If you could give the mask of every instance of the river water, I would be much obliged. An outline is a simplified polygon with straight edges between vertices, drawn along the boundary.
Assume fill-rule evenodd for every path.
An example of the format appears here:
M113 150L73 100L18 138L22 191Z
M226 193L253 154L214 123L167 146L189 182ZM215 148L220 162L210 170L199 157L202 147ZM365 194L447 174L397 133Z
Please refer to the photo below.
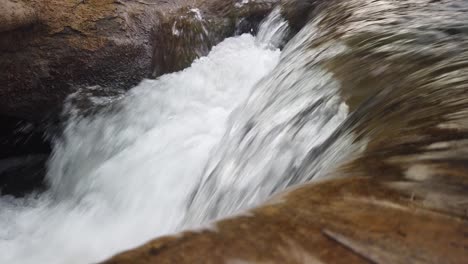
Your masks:
M443 94L462 94L463 80L467 50L466 26L456 18L467 14L462 1L385 1L356 0L339 1L312 20L284 46L289 26L276 9L263 23L257 37L247 34L226 39L183 71L162 76L156 80L146 80L128 92L106 97L88 96L87 100L99 107L86 114L73 102L100 87L89 87L70 97L64 114L68 117L62 137L55 140L53 154L48 164L47 181L51 187L44 193L19 199L4 196L0 198L0 263L90 263L99 261L119 252L139 245L155 237L189 228L209 228L210 221L240 213L267 200L272 195L294 185L322 178L344 160L363 151L369 139L400 134L408 127L436 125L444 113L463 106L460 101L444 99ZM415 107L422 110L409 113Z
M0 199L0 222L3 227L0 231L0 263L89 263L99 261L119 251L133 247L157 236L177 231L185 227L184 220L189 218L187 206L218 146L224 145L223 137L235 121L231 120L250 96L257 82L273 70L279 61L282 52L276 47L287 30L287 23L279 17L278 11L267 23L258 38L248 34L227 39L212 49L208 56L198 59L187 69L152 80L145 80L123 96L86 98L98 104L111 104L111 106L92 115L84 115L69 100L66 111L69 117L62 138L56 140L52 157L49 162L47 178L51 188L45 193L20 199L5 196Z

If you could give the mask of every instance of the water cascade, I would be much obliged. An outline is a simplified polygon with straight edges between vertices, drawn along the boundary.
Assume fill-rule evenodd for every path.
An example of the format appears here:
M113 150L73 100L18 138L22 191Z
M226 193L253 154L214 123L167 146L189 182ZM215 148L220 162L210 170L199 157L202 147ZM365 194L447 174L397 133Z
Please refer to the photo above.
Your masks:
M395 173L394 178L413 173L411 166L395 158L395 148L403 153L416 152L414 144L390 145L409 140L436 138L436 129L459 129L460 123L440 125L442 121L458 118L466 103L460 99L466 91L466 62L467 46L466 27L457 18L467 14L464 1L385 1L351 0L320 3L307 24L290 39L293 27L282 17L280 8L275 10L264 20L256 36L245 34L229 38L213 48L208 56L199 58L188 68L179 72L164 75L155 80L145 80L128 92L105 97L91 96L98 87L86 87L69 98L64 113L67 118L62 135L55 140L53 152L48 164L47 181L49 188L45 193L32 194L24 198L0 197L0 263L90 263L103 260L123 250L138 246L152 238L188 229L209 228L212 221L238 214L267 201L273 195L293 186L334 176L365 175L376 172ZM339 174L332 171L357 156L362 162L348 164ZM83 98L93 106L83 111L79 105ZM382 151L379 146L390 146Z

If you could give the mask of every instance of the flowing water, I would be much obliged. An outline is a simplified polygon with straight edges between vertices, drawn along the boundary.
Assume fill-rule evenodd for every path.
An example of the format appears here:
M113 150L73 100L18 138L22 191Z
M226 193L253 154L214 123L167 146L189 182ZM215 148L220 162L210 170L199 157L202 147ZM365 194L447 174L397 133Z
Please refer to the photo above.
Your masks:
M66 113L69 117L61 138L56 140L53 154L49 162L47 178L50 188L46 193L19 199L4 196L0 200L0 263L86 263L95 262L159 236L189 228L196 228L216 219L238 213L267 200L272 195L290 186L326 176L328 171L347 158L362 152L369 140L419 122L432 125L429 114L440 117L446 109L427 99L427 94L448 93L442 86L456 84L463 76L464 65L454 63L464 58L466 39L460 35L466 29L453 17L464 14L462 1L445 2L435 1L388 1L355 0L334 2L333 7L313 19L285 45L285 38L288 34L288 24L276 9L262 25L257 37L246 34L227 39L212 49L208 56L198 59L187 69L152 80L146 80L127 93L110 97L86 98L96 105L103 105L91 114L82 112L70 98ZM432 109L408 116L409 106ZM74 96L78 97L100 87L91 87ZM451 111L462 104L457 101L451 101ZM451 89L455 96L463 90ZM417 98L412 104L405 103Z
M121 250L136 246L156 236L180 230L187 211L186 207L207 163L232 121L228 121L230 114L248 98L255 84L278 64L281 52L275 46L288 25L275 14L264 30L276 30L277 34L263 34L259 39L247 34L227 39L213 49L207 57L200 58L184 71L163 76L156 80L145 80L126 95L106 98L87 98L97 104L115 101L110 109L105 109L94 115L83 115L71 102L66 110L69 118L62 138L57 140L47 174L50 190L43 194L22 199L3 197L0 201L0 222L4 228L0 229L0 263L88 263L98 261Z

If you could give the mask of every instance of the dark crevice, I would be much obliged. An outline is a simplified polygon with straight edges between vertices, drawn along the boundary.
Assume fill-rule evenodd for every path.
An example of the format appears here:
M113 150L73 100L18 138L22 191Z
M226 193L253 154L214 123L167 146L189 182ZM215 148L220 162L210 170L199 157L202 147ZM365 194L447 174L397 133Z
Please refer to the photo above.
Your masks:
M12 195L18 197L23 196L34 191L40 191L45 189L44 179L46 171L46 163L51 152L51 143L46 134L48 127L46 122L40 122L34 123L15 117L0 115L0 195Z

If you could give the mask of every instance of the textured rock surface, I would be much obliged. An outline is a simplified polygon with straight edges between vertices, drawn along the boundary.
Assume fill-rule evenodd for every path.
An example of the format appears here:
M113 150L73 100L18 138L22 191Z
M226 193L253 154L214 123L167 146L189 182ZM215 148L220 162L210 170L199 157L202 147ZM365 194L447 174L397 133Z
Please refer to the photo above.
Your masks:
M30 25L36 22L38 18L38 16L35 10L29 6L22 2L3 0L0 3L0 32L12 30Z
M468 222L455 214L443 213L428 209L427 205L434 204L428 201L428 196L412 196L397 190L398 181L384 182L362 177L348 179L340 179L302 187L278 198L277 202L252 211L248 215L222 221L214 224L212 229L186 233L173 237L166 237L151 242L137 249L117 256L105 263L289 263L459 263L466 261ZM441 190L441 199L449 198L452 193Z
M241 5L236 1L231 0L227 1L208 0L201 3L181 8L171 14L162 16L161 23L158 27L154 36L153 71L153 77L163 74L181 70L190 65L194 59L207 54L212 47L228 36L255 31L255 27L268 15L278 1L274 0L251 1Z
M36 121L51 112L55 114L66 96L81 86L96 85L118 89L128 89L142 79L181 69L189 65L196 56L207 52L211 45L234 33L237 22L244 18L267 14L272 7L274 1L264 1L259 4L235 5L236 1L188 0L169 1L153 0L142 1L134 0L127 1L111 0L33 0L29 1L13 0L1 0L0 5L0 102L0 114L11 115ZM190 10L196 7L200 9L199 13L208 20L204 29L210 37L202 43L198 39L202 23L193 17L196 13ZM176 20L181 20L187 34L174 35L172 29Z
M142 78L148 75L151 61L148 35L154 22L148 12L137 13L144 8L136 4L129 9L114 1L78 1L65 0L61 1L31 1L22 4L35 11L37 18L33 23L25 24L13 30L2 32L0 40L0 81L3 85L0 90L0 113L33 119L42 118L46 112L57 111L66 95L73 91L73 86L86 85L114 85L118 88L126 87L136 83Z

